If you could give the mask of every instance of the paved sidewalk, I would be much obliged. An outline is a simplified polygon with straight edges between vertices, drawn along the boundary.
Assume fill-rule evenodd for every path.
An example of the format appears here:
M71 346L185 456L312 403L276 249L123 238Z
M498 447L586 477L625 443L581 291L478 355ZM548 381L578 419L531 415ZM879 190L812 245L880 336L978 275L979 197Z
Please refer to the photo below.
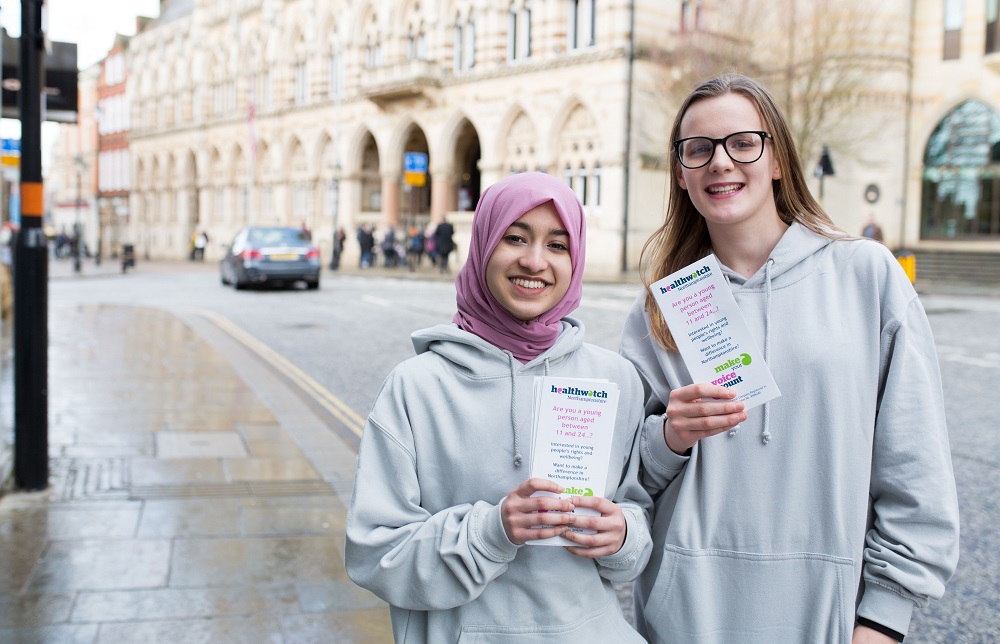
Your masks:
M270 368L208 319L192 313L182 319L162 310L126 306L92 305L50 309L49 410L50 488L42 493L9 492L0 500L0 642L256 642L390 642L386 604L349 582L343 564L344 522L354 473L355 453ZM2 432L10 432L10 367L0 370ZM9 338L3 360L9 362Z

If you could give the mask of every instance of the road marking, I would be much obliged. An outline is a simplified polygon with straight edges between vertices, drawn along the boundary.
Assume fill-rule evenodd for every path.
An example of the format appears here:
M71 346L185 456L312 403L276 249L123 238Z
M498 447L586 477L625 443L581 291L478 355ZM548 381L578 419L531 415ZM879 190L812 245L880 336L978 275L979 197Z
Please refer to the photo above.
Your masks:
M248 348L310 395L315 401L360 438L362 436L365 419L308 375L272 349L224 317L211 311L200 309L193 309L194 312L208 319L223 331Z
M1000 368L1000 354L989 352L974 356L965 354L964 348L949 346L938 346L939 357L944 360L966 364L979 367L983 367Z
M376 297L369 295L363 295L360 299L364 302L388 308L392 306L392 303L388 300Z

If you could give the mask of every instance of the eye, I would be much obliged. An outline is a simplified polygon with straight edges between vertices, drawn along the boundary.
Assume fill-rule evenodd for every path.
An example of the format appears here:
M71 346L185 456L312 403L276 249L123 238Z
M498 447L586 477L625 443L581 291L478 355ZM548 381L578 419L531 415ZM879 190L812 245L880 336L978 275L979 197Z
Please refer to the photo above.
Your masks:
M564 252L568 251L570 249L566 243L559 241L553 241L548 244L549 248L557 251Z
M504 236L504 241L513 244L526 243L526 239L522 236L514 233L511 233Z

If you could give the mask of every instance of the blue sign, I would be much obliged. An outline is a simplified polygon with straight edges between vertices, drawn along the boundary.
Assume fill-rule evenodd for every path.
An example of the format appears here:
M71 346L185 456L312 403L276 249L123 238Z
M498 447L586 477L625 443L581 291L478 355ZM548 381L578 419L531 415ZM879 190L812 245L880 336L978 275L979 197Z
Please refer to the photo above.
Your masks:
M428 154L417 152L406 152L404 155L404 172L418 174L427 174Z
M4 155L14 154L12 153L20 154L20 143L21 143L19 139L2 139L2 151Z

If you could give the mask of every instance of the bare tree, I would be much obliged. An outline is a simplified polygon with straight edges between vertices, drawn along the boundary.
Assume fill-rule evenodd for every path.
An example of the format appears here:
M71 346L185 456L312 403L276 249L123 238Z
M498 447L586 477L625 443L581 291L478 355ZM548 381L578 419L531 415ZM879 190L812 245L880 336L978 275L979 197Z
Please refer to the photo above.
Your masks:
M807 167L813 162L822 144L841 156L864 160L866 140L884 126L885 108L904 101L907 69L908 18L903 2L871 3L861 0L817 3L805 0L706 0L703 4L701 24L681 24L671 47L648 54L663 64L660 91L674 106L698 82L724 72L735 71L756 77L768 85L790 120L795 142Z

